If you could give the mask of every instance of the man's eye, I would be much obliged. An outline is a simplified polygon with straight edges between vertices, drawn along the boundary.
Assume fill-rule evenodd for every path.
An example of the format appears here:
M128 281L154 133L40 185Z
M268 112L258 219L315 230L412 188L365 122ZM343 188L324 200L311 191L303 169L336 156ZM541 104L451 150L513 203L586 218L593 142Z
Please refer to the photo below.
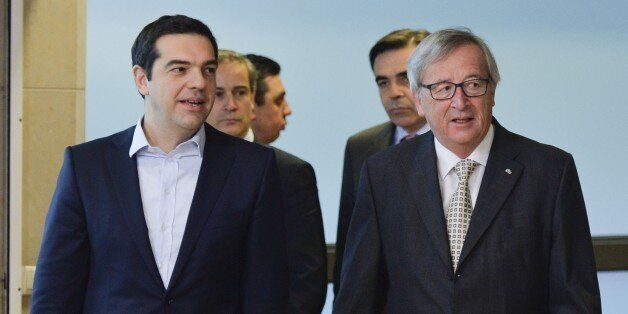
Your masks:
M246 96L248 95L248 91L244 90L238 90L237 92L236 90L236 95L240 97Z
M383 88L387 86L388 85L388 81L382 80L378 81L376 83L379 88Z
M404 76L400 78L401 83L405 84L406 85L410 84L409 83L408 77L406 76Z
M212 74L216 73L216 68L214 67L206 67L204 70L206 74L214 75Z
M186 68L182 67L178 67L174 68L170 71L176 74L181 74L185 72L186 70Z
M469 81L465 83L466 86L470 88L477 88L479 86L479 82L477 81Z
M215 96L218 98L223 98L221 97L225 94L221 91L216 91Z
M438 84L432 87L432 91L436 93L445 92L449 91L451 88L452 87L448 84Z

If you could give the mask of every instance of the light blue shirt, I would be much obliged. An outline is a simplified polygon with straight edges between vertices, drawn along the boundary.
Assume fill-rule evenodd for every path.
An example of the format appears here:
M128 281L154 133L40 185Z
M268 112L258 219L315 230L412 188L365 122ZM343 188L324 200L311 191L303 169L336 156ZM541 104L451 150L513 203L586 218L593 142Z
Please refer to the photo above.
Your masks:
M140 118L134 132L132 143L129 152L130 157L136 155L139 181L143 210L151 246L153 253L164 287L168 286L178 255L186 225L202 161L205 138L204 124L192 138L180 144L167 155L161 148L151 146L148 142L142 127L142 118Z
M394 144L399 144L403 138L404 138L409 134L403 127L397 126L396 125L394 140ZM429 131L430 131L430 127L428 123L426 122L420 129L416 131L414 136L423 134Z

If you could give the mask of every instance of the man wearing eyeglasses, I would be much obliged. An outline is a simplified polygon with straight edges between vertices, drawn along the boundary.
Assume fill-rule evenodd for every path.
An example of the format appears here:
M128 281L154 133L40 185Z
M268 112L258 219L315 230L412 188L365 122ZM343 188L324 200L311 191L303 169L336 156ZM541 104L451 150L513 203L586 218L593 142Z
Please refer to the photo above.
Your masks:
M354 212L348 234L340 289L334 304L334 313L378 313L384 310L391 313L597 313L601 311L599 291L587 214L574 161L571 155L557 148L539 143L507 131L492 116L495 91L500 79L498 68L490 50L484 41L466 29L446 29L434 33L422 41L412 55L408 64L409 83L418 112L425 115L432 131L389 149L368 159L362 170Z

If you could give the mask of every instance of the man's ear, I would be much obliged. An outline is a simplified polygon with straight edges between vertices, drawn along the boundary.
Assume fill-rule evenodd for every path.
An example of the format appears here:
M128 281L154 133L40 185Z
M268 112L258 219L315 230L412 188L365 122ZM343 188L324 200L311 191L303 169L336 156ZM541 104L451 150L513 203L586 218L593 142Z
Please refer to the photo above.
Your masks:
M252 119L255 119L256 112L258 111L258 107L259 107L257 103L255 101L253 96L251 102L252 108L252 112L251 110L253 117Z
M413 91L412 94L412 99L417 110L417 112L421 117L425 117L425 113L421 104L420 90L418 91Z
M136 65L132 67L132 72L136 86L140 94L144 96L149 95L148 80L147 75L144 69L138 65Z
M256 105L255 101L252 96L251 99L252 97L250 104L251 102L251 110L250 114L251 120L252 121L256 119L255 109L257 105Z

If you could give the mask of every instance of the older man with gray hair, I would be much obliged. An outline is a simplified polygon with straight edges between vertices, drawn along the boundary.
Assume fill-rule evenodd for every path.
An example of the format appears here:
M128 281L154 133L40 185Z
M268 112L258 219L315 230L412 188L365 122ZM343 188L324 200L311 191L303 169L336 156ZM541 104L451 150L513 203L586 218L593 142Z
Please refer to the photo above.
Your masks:
M334 305L334 313L376 313L384 311L392 313L534 313L557 312L597 313L601 311L598 283L585 205L574 161L571 155L557 148L539 143L508 131L493 118L494 96L500 77L496 62L486 43L467 29L446 29L433 33L420 43L409 60L408 74L414 101L420 114L425 115L432 131L388 149L368 159L362 169L355 208L347 238L340 290Z

